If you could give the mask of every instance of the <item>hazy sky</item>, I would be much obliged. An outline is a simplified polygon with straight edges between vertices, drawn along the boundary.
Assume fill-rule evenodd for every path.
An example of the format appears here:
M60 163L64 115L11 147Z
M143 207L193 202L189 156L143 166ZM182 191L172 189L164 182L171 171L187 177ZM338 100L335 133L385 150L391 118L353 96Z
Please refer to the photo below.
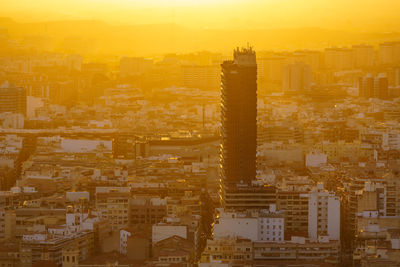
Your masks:
M268 28L291 27L318 27L336 29L359 30L374 30L396 31L400 24L400 0L0 0L0 16L13 18L22 22L42 21L47 20L82 19L90 19L101 20L114 24L147 24L170 23L191 27L202 28Z

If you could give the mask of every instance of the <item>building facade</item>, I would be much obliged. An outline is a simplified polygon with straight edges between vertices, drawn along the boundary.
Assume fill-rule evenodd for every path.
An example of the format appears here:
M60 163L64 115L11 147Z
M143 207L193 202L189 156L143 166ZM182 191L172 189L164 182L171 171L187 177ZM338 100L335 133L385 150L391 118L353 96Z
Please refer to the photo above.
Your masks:
M234 52L234 60L230 61L225 61L222 65L221 90L222 104L221 119L222 127L221 131L222 139L220 159L221 165L221 175L223 186L222 194L224 203L229 202L229 193L234 192L237 187L249 185L255 179L256 171L256 151L257 129L257 74L256 55L252 48L236 49Z
M9 112L21 114L26 115L27 102L26 101L27 97L26 96L26 91L24 88L18 87L13 86L7 82L4 82L0 87L0 113L5 112Z

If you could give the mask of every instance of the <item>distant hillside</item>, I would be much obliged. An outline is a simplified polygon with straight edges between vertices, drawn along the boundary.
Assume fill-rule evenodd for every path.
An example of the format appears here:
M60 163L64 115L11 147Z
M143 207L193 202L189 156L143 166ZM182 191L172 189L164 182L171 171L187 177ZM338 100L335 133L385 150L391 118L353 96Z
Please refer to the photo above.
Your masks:
M307 48L312 49L317 49L332 46L366 43L376 44L386 40L400 40L400 35L396 33L353 33L341 31L335 31L317 28L279 29L277 24L277 29L249 30L228 30L206 29L202 30L185 28L172 24L123 26L115 26L99 21L57 21L34 23L19 23L7 18L0 18L0 27L7 29L10 36L15 38L36 39L42 39L52 43L53 50L67 52L74 52L86 54L108 54L147 55L174 52L189 52L202 50L219 51L230 51L233 47L246 45L249 41L257 50L284 49L290 50Z

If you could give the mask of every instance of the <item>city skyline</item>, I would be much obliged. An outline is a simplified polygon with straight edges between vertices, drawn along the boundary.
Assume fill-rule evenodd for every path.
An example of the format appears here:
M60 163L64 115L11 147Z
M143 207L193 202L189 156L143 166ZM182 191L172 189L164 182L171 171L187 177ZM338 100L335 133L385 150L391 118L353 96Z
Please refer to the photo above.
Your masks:
M400 31L399 2L392 0L105 0L26 0L0 1L0 266L15 267L292 267L400 267Z

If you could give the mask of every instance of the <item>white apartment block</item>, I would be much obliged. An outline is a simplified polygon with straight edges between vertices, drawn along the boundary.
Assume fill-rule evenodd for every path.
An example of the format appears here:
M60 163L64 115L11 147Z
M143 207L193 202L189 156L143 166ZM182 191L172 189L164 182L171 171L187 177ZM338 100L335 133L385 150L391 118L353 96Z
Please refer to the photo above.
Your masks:
M319 183L317 188L309 193L308 224L308 233L310 240L318 240L318 236L329 236L329 240L340 240L340 199L333 192L329 192L323 189L323 185Z
M284 242L284 216L282 212L267 211L263 212L247 213L226 212L221 209L213 230L214 238L218 239L227 237L236 238L236 237L249 239L252 241Z

